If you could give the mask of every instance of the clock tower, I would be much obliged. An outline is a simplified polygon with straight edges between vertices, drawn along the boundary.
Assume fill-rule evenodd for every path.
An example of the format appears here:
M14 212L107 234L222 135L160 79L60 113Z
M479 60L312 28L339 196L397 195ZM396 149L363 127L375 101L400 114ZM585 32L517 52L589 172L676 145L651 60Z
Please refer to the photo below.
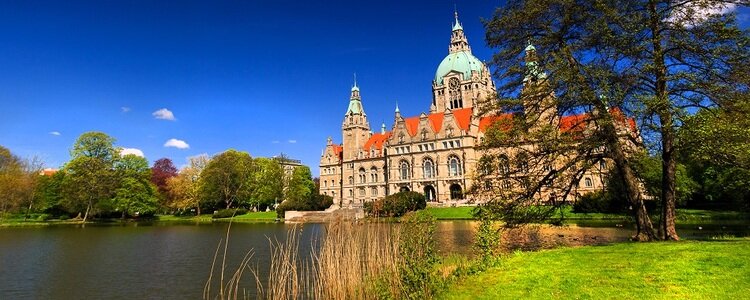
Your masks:
M449 110L477 107L495 93L495 86L490 73L486 65L473 55L462 26L458 19L458 14L454 13L455 21L453 25L449 47L449 53L439 65L432 84L433 98L430 113L442 112Z

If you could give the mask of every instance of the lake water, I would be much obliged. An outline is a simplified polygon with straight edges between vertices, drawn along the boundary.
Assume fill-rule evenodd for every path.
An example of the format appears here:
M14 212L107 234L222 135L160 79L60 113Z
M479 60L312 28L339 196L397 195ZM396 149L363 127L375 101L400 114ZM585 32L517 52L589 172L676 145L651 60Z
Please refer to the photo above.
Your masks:
M0 228L0 299L200 299L211 268L214 253L221 240L226 236L227 224L154 224L55 226L28 228ZM610 222L589 222L561 227L538 226L504 234L503 245L506 250L520 249L531 250L568 245L600 244L624 241L632 234L632 230ZM242 258L250 248L254 250L253 263L262 277L267 274L266 265L269 259L269 238L284 240L291 225L281 224L233 224L227 254L228 273L235 270ZM457 253L470 254L475 223L466 221L438 222L436 234L439 250L442 254ZM750 224L722 224L677 226L682 238L703 239L718 235L750 236ZM324 224L305 224L300 237L301 253L310 253L312 241L324 231Z

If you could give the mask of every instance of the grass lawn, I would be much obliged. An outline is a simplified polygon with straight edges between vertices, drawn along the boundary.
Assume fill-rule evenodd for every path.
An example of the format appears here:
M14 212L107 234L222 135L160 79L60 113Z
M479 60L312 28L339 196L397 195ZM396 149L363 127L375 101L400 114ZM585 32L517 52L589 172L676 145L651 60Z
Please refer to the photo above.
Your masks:
M604 246L592 246L576 248L566 248L535 252L521 252L504 257L499 266L491 268L481 273L462 278L447 289L443 297L447 299L742 299L750 296L750 238L719 241L695 241L640 243L627 243Z
M462 206L464 207L427 207L425 210L431 214L439 220L468 220L473 219L472 210L473 212L474 207Z
M229 222L230 218L213 219L211 214L204 214L199 217L193 216L180 217L171 215L158 215L158 221L163 222L204 222L208 223L213 222ZM276 214L275 210L270 212L252 212L242 215L235 216L232 222L273 222L276 218Z
M715 220L746 220L750 219L750 214L744 212L728 211L716 211L689 209L677 209L677 223L684 223L697 222ZM472 213L473 207L429 207L425 209L439 220L468 220L472 219ZM576 213L572 212L572 207L564 207L563 212L567 220L626 220L628 216L621 214L591 213Z

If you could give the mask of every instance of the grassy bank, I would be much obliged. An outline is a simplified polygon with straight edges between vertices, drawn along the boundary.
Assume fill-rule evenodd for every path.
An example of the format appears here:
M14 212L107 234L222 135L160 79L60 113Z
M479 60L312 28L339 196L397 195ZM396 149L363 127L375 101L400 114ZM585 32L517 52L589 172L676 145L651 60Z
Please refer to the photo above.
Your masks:
M730 211L716 211L689 209L677 209L677 223L687 223L716 220L750 220L750 214L744 212ZM473 219L472 215L473 207L429 207L425 209L439 220L469 220ZM574 213L570 207L565 207L563 211L564 218L570 220L627 220L629 216L622 214L590 213Z
M605 246L593 246L577 248L566 248L536 252L527 252L512 254L502 259L500 264L481 273L463 278L446 290L444 298L449 299L722 299L743 298L750 294L750 244L750 239L720 241L692 241L657 243L627 243Z
M213 219L211 214L206 215L192 216L157 215L151 218L133 219L128 219L122 220L118 218L108 219L92 219L87 221L87 223L107 223L136 222L195 223L229 222L230 218ZM72 219L61 220L57 219L44 220L37 213L25 219L23 214L14 215L8 214L0 218L0 227L27 227L56 225L81 224L80 220ZM276 222L276 212L272 211L270 212L252 212L234 217L233 222L238 223L249 223Z

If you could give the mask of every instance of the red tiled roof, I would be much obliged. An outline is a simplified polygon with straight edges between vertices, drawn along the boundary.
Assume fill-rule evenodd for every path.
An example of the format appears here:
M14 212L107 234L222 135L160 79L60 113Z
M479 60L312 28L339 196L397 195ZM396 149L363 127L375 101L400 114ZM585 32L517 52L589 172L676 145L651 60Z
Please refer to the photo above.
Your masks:
M364 145L364 150L369 151L373 147L379 151L383 149L384 144L390 136L392 132L387 132L385 133L376 133L371 136L366 142Z
M343 145L333 145L333 151L335 156L340 160L344 159L343 158Z
M444 119L444 113L435 113L428 115L428 117L429 121L433 128L434 132L438 132L441 130L443 121Z
M512 120L513 115L509 113L504 114L491 116L482 117L479 122L479 128L480 132L484 132L493 124L497 122L508 122L505 120ZM502 124L506 126L503 127L508 127L507 130L511 126L507 126L510 124Z
M417 134L417 130L419 125L419 116L415 117L411 117L404 120L406 125L406 128L410 136L414 136Z
M585 127L588 118L588 114L579 114L577 115L561 116L560 121L559 127L562 132L577 131L582 131Z
M462 130L467 131L469 130L471 119L472 113L472 109L470 108L465 108L461 109L453 110L452 113L458 125Z

